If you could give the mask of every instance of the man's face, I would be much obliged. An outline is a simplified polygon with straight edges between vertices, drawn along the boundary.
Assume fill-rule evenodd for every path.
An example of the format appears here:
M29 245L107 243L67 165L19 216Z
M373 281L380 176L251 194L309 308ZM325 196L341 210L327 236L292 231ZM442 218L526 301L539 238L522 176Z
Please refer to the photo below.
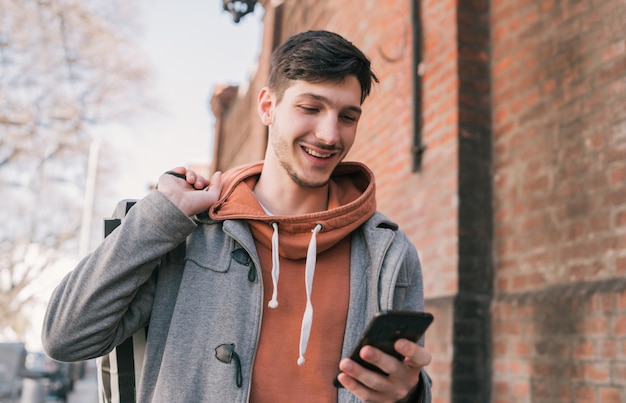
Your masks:
M320 187L326 185L334 168L343 160L353 144L361 111L360 105L361 87L355 76L348 76L345 80L338 82L311 83L304 81L296 81L286 89L280 102L276 101L275 94L268 90L260 95L260 111L263 123L269 126L269 141L271 149L267 154L265 164L278 163L295 183L304 187ZM264 100L269 101L262 106Z

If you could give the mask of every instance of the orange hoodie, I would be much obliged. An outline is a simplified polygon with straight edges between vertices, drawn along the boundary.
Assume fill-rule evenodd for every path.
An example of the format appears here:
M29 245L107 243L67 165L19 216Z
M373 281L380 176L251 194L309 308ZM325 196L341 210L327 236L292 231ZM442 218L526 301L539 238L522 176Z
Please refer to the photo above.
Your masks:
M349 299L350 234L375 213L376 208L374 179L371 171L362 164L351 162L340 163L330 179L328 210L299 216L268 216L255 197L253 190L260 175L263 163L257 162L224 173L222 178L224 186L220 200L210 208L209 213L214 220L243 219L249 223L260 260L265 297L260 335L254 365L250 401L254 403L292 402L296 397L299 402L332 402L337 400L337 391L332 384L340 359Z

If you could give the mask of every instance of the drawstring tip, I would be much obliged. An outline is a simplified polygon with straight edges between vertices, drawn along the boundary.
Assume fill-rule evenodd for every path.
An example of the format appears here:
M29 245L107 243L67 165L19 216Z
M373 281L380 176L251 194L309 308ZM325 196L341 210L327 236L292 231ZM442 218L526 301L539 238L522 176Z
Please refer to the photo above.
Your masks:
M302 356L298 358L297 364L300 366L302 366L305 362L305 358Z
M278 301L274 300L270 300L272 301L269 301L268 306L270 308L277 308L278 306Z

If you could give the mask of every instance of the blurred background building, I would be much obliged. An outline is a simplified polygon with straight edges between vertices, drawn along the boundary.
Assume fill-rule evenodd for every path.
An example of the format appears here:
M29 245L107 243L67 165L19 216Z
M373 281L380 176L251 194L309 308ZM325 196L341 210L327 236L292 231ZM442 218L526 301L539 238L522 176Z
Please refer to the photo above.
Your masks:
M266 83L271 51L289 35L312 28L337 31L361 48L370 58L381 82L366 102L355 145L348 158L366 162L375 172L380 210L398 222L420 251L425 279L426 306L437 318L427 334L427 346L434 356L429 371L433 378L435 402L626 402L626 3L621 0L471 0L377 1L259 0L257 6L264 7L262 48L257 69L249 83L239 87L217 86L209 103L216 117L212 171L263 158L267 135L256 114L257 91Z

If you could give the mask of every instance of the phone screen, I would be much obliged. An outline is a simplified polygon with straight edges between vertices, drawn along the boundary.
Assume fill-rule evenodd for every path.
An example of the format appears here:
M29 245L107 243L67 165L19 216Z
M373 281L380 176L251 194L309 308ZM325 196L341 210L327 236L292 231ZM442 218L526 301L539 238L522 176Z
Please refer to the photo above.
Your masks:
M364 367L382 374L386 374L376 366L362 360L359 355L360 349L366 345L371 345L390 355L402 360L404 357L396 351L393 346L397 340L402 338L417 342L423 335L434 319L432 314L426 312L406 311L383 311L376 314L371 321L351 353L350 358ZM343 387L336 378L334 382L336 387Z

